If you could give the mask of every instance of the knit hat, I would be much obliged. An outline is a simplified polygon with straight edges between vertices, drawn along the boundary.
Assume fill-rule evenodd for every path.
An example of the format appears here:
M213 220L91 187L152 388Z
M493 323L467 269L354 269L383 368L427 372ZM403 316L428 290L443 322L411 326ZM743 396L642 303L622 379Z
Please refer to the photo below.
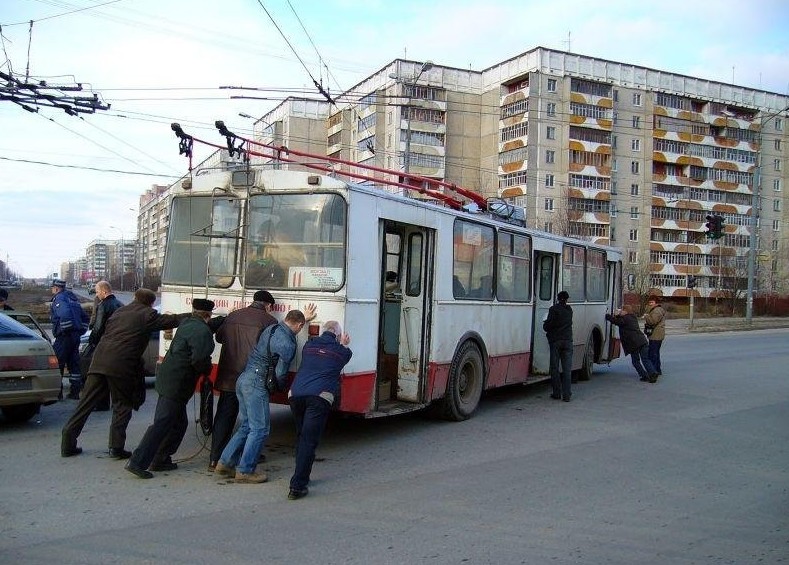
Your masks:
M65 288L66 284L65 280L57 278L52 280L51 286L54 287L56 286L61 288Z
M565 302L569 299L569 295L568 292L563 290L558 293L557 298L560 301Z

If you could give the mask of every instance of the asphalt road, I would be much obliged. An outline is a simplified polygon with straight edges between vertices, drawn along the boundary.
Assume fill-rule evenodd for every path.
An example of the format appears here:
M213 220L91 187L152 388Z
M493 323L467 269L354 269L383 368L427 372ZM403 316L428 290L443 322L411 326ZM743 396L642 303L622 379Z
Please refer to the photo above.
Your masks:
M637 381L627 359L598 369L591 382L576 384L571 404L549 401L547 386L517 387L488 394L475 418L461 423L435 422L418 415L375 421L335 420L321 446L309 497L294 502L286 499L294 439L288 411L274 408L266 468L271 481L263 485L235 485L205 472L206 452L181 463L180 469L142 482L105 455L108 414L94 413L80 440L87 452L70 460L59 458L59 430L75 403L71 400L42 410L41 422L0 428L0 563L476 563L613 563L618 564L777 563L789 561L789 381L786 375L789 329L670 336L664 346L664 375L655 386ZM152 394L129 428L129 446L134 446L151 420L156 395ZM200 440L191 429L178 457L185 458L200 451Z

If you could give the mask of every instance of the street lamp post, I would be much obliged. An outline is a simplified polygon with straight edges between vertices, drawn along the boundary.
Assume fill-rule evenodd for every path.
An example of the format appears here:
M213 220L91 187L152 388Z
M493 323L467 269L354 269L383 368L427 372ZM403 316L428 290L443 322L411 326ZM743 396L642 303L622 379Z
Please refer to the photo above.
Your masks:
M768 120L776 117L789 109L789 105L779 111L771 113L761 117L758 138L756 162L752 184L752 204L750 221L751 225L748 260L748 273L746 307L746 321L748 325L752 324L754 293L755 289L755 271L757 248L757 227L758 223L757 212L759 208L759 200L761 196L761 180L763 129Z
M121 236L120 243L120 250L119 254L120 264L120 291L122 292L124 289L125 262L124 259L124 241L125 239L123 231L119 228L114 226L109 226L110 229L114 229L118 230Z
M411 107L412 95L410 92L407 96L408 102L406 106L408 110L405 146L404 163L404 173L410 173L410 164L411 128ZM432 61L425 61L422 65L418 73L407 81L395 73L392 73L388 76L401 84L406 88L415 86L424 72L430 70L433 66Z

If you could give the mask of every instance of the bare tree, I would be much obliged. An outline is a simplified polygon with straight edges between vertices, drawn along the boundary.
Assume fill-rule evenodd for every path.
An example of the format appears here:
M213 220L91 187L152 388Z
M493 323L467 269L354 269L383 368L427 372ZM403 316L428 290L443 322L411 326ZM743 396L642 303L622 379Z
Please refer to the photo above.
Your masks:
M649 261L640 261L635 264L626 264L624 268L625 279L625 283L628 293L637 297L640 314L644 311L649 297L653 289L651 282L651 267Z

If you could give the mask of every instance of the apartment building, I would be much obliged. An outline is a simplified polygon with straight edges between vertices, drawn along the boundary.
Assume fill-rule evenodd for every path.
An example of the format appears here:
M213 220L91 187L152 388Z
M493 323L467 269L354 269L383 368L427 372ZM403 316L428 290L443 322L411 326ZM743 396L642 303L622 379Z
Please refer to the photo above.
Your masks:
M288 146L287 125L299 123L298 137L291 132L288 140L317 150L323 140L327 156L416 174L474 189L487 196L505 198L525 208L528 226L624 248L628 284L639 292L657 291L666 296L742 296L747 285L752 213L756 212L755 290L787 294L789 255L784 187L787 181L788 96L633 65L539 47L480 71L447 67L428 62L395 60L339 96L337 106L316 102L322 110L308 114L285 103L258 121L266 126L259 135ZM723 237L714 240L706 235L707 216L723 217Z

